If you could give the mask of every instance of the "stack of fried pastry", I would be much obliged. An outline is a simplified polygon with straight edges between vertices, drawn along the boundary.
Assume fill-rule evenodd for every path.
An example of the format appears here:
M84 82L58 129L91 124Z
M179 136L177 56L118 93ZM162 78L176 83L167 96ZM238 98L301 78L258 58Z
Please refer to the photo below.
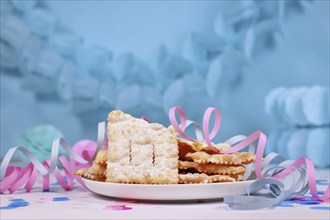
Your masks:
M179 183L185 184L192 183L203 183L226 182L230 182L241 181L245 172L245 168L243 165L251 163L255 161L255 155L247 152L238 152L230 154L219 154L218 151L229 149L230 145L225 143L213 145L215 149L212 149L207 145L200 142L194 142L181 139L178 139L179 155Z
M172 125L167 128L160 124L156 123L148 123L147 121L133 117L118 110L109 113L107 126L108 142L108 150L98 152L95 160L90 168L85 168L77 170L75 174L91 180L118 183L151 184L177 184L227 182L242 181L245 170L244 164L252 163L255 159L255 155L250 153L240 152L229 154L218 154L219 150L223 150L231 147L227 144L218 144L214 146L217 149L212 149L203 143L187 141L182 139L178 139L177 134Z

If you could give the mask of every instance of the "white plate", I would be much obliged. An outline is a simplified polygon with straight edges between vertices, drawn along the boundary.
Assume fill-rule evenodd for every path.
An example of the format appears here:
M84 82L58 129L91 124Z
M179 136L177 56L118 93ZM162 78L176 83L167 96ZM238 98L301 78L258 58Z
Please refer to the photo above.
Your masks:
M82 178L87 188L93 192L101 195L125 199L150 200L189 200L212 199L223 198L224 196L246 194L246 189L253 181L253 180L238 182L211 183L205 184L172 184L162 185L140 184L126 184L114 183L102 182L94 181Z

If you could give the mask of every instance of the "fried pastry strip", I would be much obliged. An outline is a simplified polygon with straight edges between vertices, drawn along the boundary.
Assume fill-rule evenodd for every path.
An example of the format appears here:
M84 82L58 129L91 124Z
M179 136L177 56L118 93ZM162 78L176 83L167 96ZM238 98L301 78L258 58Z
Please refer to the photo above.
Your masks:
M201 164L193 162L185 161L179 161L179 169L184 170L194 169L195 170L200 173L211 174L229 175L238 174L244 174L245 170L246 169L242 166L231 166L215 164Z
M188 153L184 156L184 160L192 161L197 163L204 164L208 163L226 165L238 165L249 164L255 161L255 155L247 152L237 152L230 154L209 154L205 152L201 151L200 152Z
M185 174L179 174L179 183L182 184L194 184L207 183L226 182L235 182L236 180L236 179L228 175L212 175L210 176L203 173L199 174L200 173L189 173Z
M78 175L84 178L85 178L97 181L105 181L106 162L106 151L102 151L104 150L98 152L96 157L95 160L90 168L83 168L79 169L74 172L74 175Z
M207 144L196 141L196 142L191 141L182 139L178 139L179 155L179 159L182 161L187 153L192 153L201 151L206 152L210 154L214 154L220 152L218 151L229 149L230 147L230 145L226 143L215 144L214 147L216 150L210 148Z

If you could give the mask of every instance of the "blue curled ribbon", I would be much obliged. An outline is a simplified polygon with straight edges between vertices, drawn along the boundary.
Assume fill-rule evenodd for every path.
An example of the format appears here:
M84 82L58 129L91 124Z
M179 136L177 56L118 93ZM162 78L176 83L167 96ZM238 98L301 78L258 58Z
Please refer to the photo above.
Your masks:
M285 169L285 165L279 166L275 166L271 164L267 164L263 171L264 173L263 179L257 180L252 183L246 190L247 195L243 195L227 196L224 198L224 202L229 205L230 208L237 210L252 210L257 209L268 208L284 201L291 198L303 195L308 191L308 185L306 179L306 170L302 168L298 168L297 171L301 174L297 181L293 180L287 190L285 184L281 181L274 179L270 178ZM288 160L281 163L282 164L287 164L287 166L293 162ZM259 193L262 189L264 193Z
M247 195L243 195L229 196L224 197L224 203L228 204L231 209L242 210L251 210L265 208L270 207L274 205L279 203L285 199L284 184L281 182L277 180L271 179L262 179L252 183L247 189ZM255 196L250 194L252 194L259 191L264 186L268 184L274 186L275 186L279 189L280 193L280 194L273 198L268 198L265 196Z
M291 164L293 163L293 160L284 160L278 153L272 152L266 156L262 164L263 169L262 173L264 178L255 181L246 189L247 195L241 195L227 196L224 198L224 202L229 205L230 208L238 210L249 210L267 208L278 204L288 199L304 195L309 189L307 179L306 169L301 167L296 169L300 177L294 179L294 175L290 175L291 179L289 187L282 181L270 178L279 173ZM255 177L253 170L254 164L250 164L246 166L246 172L244 176L244 180L251 179ZM277 165L272 161L279 159L282 161Z

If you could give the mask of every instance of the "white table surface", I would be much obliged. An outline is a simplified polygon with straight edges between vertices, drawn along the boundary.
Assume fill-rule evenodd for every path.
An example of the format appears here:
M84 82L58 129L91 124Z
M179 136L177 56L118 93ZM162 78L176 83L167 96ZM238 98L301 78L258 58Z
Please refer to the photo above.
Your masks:
M66 191L55 184L51 186L51 192L42 192L40 187L37 187L29 193L21 190L12 194L7 193L0 195L1 201L1 219L330 219L329 203L324 203L313 205L305 205L293 203L288 207L278 206L271 208L249 211L242 211L232 210L225 204L221 200L178 203L164 203L148 202L126 201L116 199L109 197L100 196L89 191L77 184L75 188L71 191ZM29 203L28 206L11 209L2 208L10 204L12 199L21 199ZM317 170L317 179L325 179L329 182L330 178L329 169L324 170ZM317 185L319 191L325 191L326 185ZM322 210L312 209L312 207L325 207L329 210ZM61 198L65 197L63 201L53 201L54 198Z

